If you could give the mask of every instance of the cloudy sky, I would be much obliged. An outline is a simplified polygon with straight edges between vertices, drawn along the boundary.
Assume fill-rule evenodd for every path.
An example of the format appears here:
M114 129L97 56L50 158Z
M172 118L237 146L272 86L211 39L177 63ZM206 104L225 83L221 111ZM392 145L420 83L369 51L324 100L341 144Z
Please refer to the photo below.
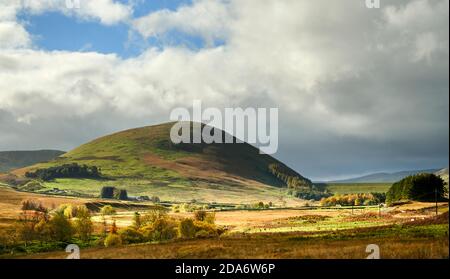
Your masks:
M25 150L46 148L68 150L99 136L120 130L168 121L171 108L191 105L194 99L202 100L203 106L226 107L279 107L279 149L275 156L308 177L314 179L339 178L379 171L431 168L449 166L449 0L382 0L380 9L368 9L364 0L271 0L195 0L191 1L157 0L80 0L80 6L73 8L63 0L0 0L0 150Z

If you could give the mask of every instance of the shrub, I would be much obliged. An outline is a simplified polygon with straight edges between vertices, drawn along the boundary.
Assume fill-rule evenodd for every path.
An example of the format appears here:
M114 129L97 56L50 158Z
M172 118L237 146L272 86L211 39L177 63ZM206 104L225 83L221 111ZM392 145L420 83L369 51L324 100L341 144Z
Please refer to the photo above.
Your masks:
M178 229L179 235L179 237L184 238L191 238L195 237L196 233L196 227L194 224L193 220L189 218L188 218L181 221L180 221Z
M206 232L207 237L214 237L219 235L217 228L212 224L207 223L198 221L195 221L194 224L196 228L197 233L201 231L202 231ZM205 233L201 233L204 234L206 234ZM204 235L203 237L205 237Z
M151 201L155 203L159 203L160 202L160 198L157 196L152 196L151 199Z
M142 233L140 232L135 228L131 227L129 227L119 230L118 234L119 234L121 238L123 243L127 244L140 243L144 241L144 237Z
M106 205L101 208L100 213L105 216L106 215L115 215L116 213L115 209L110 205Z
M122 245L122 240L120 236L121 235L111 233L105 238L104 243L105 247L109 247L118 246Z
M32 210L40 212L47 213L48 211L49 210L42 205L42 204L35 201L30 200L26 200L22 202L22 206L21 209L24 210Z
M208 231L202 230L201 230L199 231L195 234L196 239L197 238L207 238L211 237L211 235Z
M194 215L194 219L198 221L204 221L207 215L207 212L203 210L198 210L196 211L195 211Z
M180 211L180 206L178 205L172 205L171 210L175 213L179 213Z
M211 212L207 214L204 220L204 222L211 224L215 224L215 212Z
M144 236L146 240L152 241L156 241L169 240L175 238L177 235L176 224L167 218L158 218L151 224L144 226L140 231Z
M64 208L63 213L68 219L70 219L76 215L76 211L75 213L74 210L75 208L71 205L70 204L68 205Z
M161 208L162 209L153 209L149 211L143 216L141 216L141 226L152 224L157 220L161 218L167 218L167 215L166 210Z

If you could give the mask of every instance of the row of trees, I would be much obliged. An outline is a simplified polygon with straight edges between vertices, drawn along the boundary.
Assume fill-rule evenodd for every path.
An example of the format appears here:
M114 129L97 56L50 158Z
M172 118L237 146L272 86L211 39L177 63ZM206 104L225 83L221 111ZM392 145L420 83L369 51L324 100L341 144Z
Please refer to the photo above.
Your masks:
M282 166L279 164L270 164L268 167L270 173L277 177L280 180L285 183L287 187L292 188L310 188L312 185L311 181L305 178L300 176L291 170L286 167Z
M373 205L377 205L385 202L386 196L384 193L361 193L357 194L335 195L330 197L324 198L319 201L322 206L334 206L338 205L345 206L350 206Z
M164 210L153 210L143 215L136 212L133 219L133 225L116 231L112 229L105 239L105 247L114 246L116 245L169 240L177 238L200 238L213 237L217 236L223 232L215 226L215 212L207 212L203 210L199 210L194 213L194 218L187 218L180 220L169 217Z
M91 220L91 215L89 211L84 205L75 207L64 205L60 207L50 214L48 209L45 208L41 205L37 208L30 210L29 204L35 204L35 202L27 201L23 203L23 210L15 227L18 238L24 242L25 246L29 243L33 241L47 242L51 241L62 242L68 242L76 235L81 240L87 242L89 241L93 232L93 224Z
M280 180L286 184L289 189L288 194L301 199L310 200L319 200L328 197L332 194L313 185L311 181L305 178L300 176L296 173L288 168L279 164L270 164L268 168L269 168L269 172L275 176Z
M60 205L57 209L51 211L35 201L24 201L22 212L16 224L8 234L0 234L0 253L5 252L8 246L10 250L23 246L27 249L33 249L37 247L59 247L68 243L83 243L87 245L97 245L101 244L107 247L125 244L168 240L178 238L197 238L214 237L220 235L224 231L215 226L215 213L202 210L195 211L193 218L178 219L168 216L166 208L156 208L143 214L135 212L132 225L118 230L114 217L116 211L110 204L101 208L100 214L103 218L103 231L94 236L94 225L91 219L91 213L85 205L77 206L69 204Z
M95 166L79 165L76 163L71 164L65 164L61 166L57 166L43 169L38 169L33 172L28 172L24 175L29 178L39 179L44 181L48 181L52 180L56 178L100 178L101 174L100 170Z
M331 193L327 190L322 191L317 189L313 186L309 189L302 188L294 189L290 189L288 190L288 194L301 199L308 200L314 200L316 201L332 196L332 193Z

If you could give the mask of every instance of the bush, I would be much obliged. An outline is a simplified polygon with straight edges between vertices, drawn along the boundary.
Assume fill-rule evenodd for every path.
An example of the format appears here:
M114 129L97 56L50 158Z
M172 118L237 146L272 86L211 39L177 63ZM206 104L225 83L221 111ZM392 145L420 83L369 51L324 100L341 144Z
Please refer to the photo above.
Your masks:
M101 208L100 213L105 216L106 215L112 215L116 214L116 212L114 208L110 205L106 205Z
M202 230L201 230L199 231L195 234L196 239L197 238L207 238L211 237L211 235L208 231Z
M123 243L126 244L140 243L144 241L144 235L135 228L132 227L129 227L119 230L118 234L119 234L121 238Z
M151 201L155 203L159 203L160 202L160 198L157 196L152 196L151 199Z
M204 220L204 222L211 224L215 224L215 212L211 212L207 214Z
M192 219L191 219L188 218L181 221L180 221L178 229L179 235L179 237L184 238L191 238L195 237L196 233L196 229L197 230Z
M121 237L117 234L110 233L105 239L104 242L105 247L109 247L118 246L122 245L122 241Z
M141 226L152 224L157 220L161 218L167 218L167 214L165 209L161 208L162 209L153 209L149 211L143 216L142 215L140 219L141 223Z
M151 224L147 225L140 229L140 231L144 236L146 240L151 241L156 241L169 240L175 238L177 235L176 224L167 218L158 218Z
M204 221L207 215L207 212L203 210L198 210L196 211L195 211L194 215L194 219L198 221Z
M207 223L198 221L195 221L194 224L196 228L196 236L197 238L197 233L201 231L205 231L201 234L204 235L201 237L215 237L219 235L217 228L212 224Z
M30 200L26 200L22 202L22 206L21 209L24 210L32 210L40 212L47 213L48 211L49 210L42 205L42 204L35 201Z

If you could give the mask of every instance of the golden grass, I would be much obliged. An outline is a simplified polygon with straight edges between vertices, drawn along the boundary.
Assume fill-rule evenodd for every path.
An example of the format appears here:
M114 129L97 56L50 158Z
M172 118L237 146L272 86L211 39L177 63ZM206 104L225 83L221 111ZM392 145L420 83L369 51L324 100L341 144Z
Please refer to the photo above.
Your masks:
M86 259L206 259L365 259L368 255L365 251L368 244L377 244L380 248L381 258L390 259L421 259L448 258L449 254L448 238L444 239L410 239L406 241L396 238L382 238L339 240L313 240L293 241L287 237L276 235L264 238L249 236L244 238L231 238L179 241L162 244L147 244L109 248L92 248L81 251L81 258ZM63 252L53 252L27 256L27 258L52 259L62 259L68 255Z

